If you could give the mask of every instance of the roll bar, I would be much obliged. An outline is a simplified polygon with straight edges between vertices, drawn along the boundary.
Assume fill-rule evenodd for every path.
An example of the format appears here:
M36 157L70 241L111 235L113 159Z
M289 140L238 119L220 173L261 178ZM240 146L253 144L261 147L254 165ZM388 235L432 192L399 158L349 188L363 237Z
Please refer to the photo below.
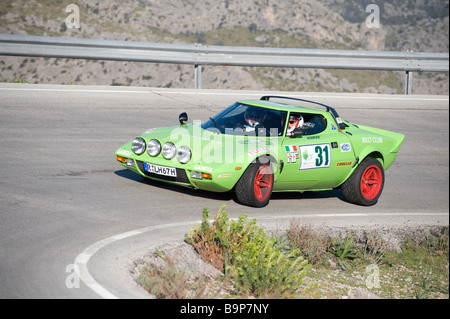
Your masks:
M291 97L279 96L266 95L266 96L261 97L261 99L259 100L268 101L272 98L277 98L284 99L293 100L310 103L318 105L326 108L328 112L330 112L335 119L340 129L345 129L345 125L340 118L336 110L332 107L328 105L326 105L322 103L317 102L304 99L295 98Z

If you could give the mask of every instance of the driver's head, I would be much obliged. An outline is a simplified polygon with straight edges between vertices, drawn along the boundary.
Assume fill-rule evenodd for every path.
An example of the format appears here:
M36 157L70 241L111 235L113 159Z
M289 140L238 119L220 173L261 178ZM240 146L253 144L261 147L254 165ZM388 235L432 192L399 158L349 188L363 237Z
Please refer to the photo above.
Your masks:
M288 128L290 129L301 128L303 125L304 121L302 116L290 115L288 124Z
M257 125L262 123L264 116L264 110L263 110L259 108L248 107L245 112L245 119L248 124L253 127L254 127Z

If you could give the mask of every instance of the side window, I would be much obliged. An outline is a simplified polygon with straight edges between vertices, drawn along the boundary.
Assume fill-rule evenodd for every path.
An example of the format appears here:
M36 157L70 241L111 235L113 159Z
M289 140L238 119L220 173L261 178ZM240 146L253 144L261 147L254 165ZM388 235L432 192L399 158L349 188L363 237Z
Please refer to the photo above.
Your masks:
M287 132L286 136L292 136L292 131L296 128L301 128L305 135L312 135L320 133L326 129L327 122L325 118L321 115L317 114L299 113L290 113Z
M279 136L283 135L284 129L284 124L287 114L287 112L283 111L275 111L267 110L266 113L263 124L264 127L275 132Z
M320 133L326 129L327 123L326 119L321 115L309 114L304 117L304 123L302 128L305 134L303 135L311 135Z

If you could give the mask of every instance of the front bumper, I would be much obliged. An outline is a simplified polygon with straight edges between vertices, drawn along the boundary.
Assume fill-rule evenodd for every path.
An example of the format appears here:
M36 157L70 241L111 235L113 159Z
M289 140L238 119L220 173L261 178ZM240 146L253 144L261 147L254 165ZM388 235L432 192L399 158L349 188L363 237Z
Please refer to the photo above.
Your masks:
M228 172L229 170L225 173L217 171L213 172L205 171L204 173L211 177L200 179L191 177L191 172L193 171L202 173L201 165L185 165L181 168L166 162L154 161L151 164L159 165L175 169L176 171L176 177L163 175L146 171L144 167L144 161L134 159L132 155L125 157L121 151L120 154L116 153L116 159L122 166L135 172L146 178L198 189L216 192L227 192L234 188L234 186L240 177L240 172Z

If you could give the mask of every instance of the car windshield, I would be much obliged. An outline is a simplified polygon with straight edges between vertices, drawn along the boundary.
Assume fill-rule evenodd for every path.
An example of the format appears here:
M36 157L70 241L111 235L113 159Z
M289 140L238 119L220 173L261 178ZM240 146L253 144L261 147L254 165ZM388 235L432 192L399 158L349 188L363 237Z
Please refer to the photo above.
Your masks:
M224 134L238 135L279 136L283 135L287 112L257 107L239 103L235 103L208 120L201 125L203 129Z

